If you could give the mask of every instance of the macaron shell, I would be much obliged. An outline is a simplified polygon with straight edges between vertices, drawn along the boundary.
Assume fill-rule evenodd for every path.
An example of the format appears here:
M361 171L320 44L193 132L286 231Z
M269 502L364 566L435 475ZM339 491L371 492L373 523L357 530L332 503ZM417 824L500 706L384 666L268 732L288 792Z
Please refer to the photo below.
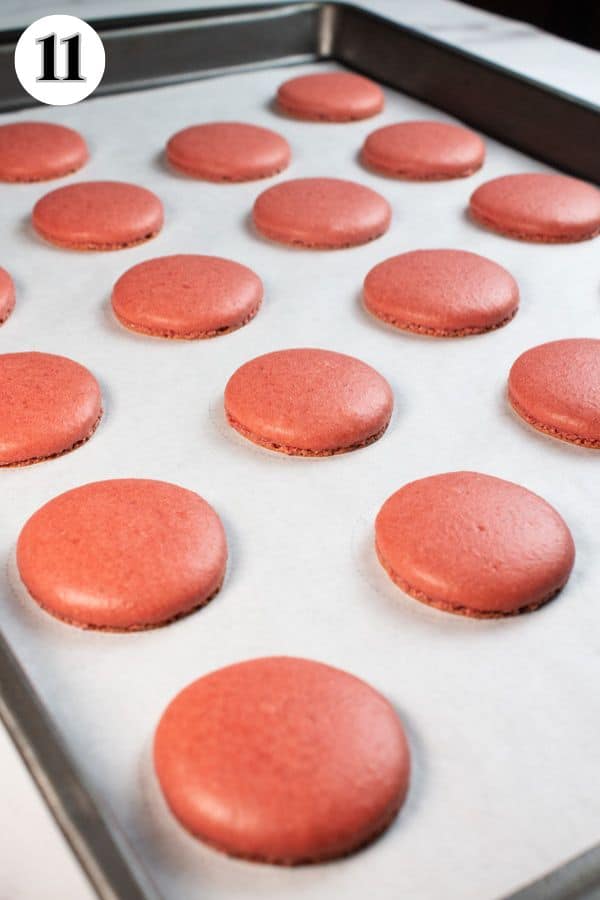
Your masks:
M410 767L409 750L400 721L388 701L368 685L346 672L310 660L276 657L238 663L205 676L185 688L169 705L157 728L154 744L155 768L164 796L175 817L192 834L230 855L272 863L292 865L327 860L350 853L375 838L389 824L402 804L408 788Z
M402 590L421 601L445 611L475 617L497 617L533 610L552 598L566 583L574 562L574 545L569 529L558 513L544 500L521 486L493 477L471 472L454 472L421 479L407 484L388 499L380 510L375 523L376 549L381 563L390 577Z
M102 400L99 386L93 375L81 365L65 357L35 352L21 352L0 355L0 466L26 465L57 456L74 449L91 437L102 415Z
M511 404L519 416L535 428L551 436L592 449L600 449L600 340L591 338L576 338L549 342L528 350L519 357L513 365L509 374L508 395Z
M7 271L0 267L0 325L5 322L14 308L15 304L15 293L13 280Z
M434 121L408 121L384 127L370 134L365 141L361 154L362 162L369 167L388 175L417 180L441 180L469 176L482 167L485 156L485 146L481 138L471 130L454 124Z
M500 327L510 321L518 310L519 290L514 278L503 268L487 258L466 251L438 249L413 251L392 257L374 267L365 278L363 298L365 306L374 316L400 329L440 337L455 337L481 333Z
M502 234L528 241L555 243L574 242L591 238L600 233L600 191L593 186L577 179L558 174L526 173L500 177L482 185L471 195L469 207L471 215L477 222Z
M303 178L280 183L264 191L256 200L253 211L254 224L261 234L272 240L287 244L319 249L338 249L363 244L380 236L388 229L391 219L391 207L381 195L360 184L335 178Z
M272 176L289 166L291 152L287 141L274 131L253 125L234 122L216 122L188 127L171 137L167 145L167 158L174 167L187 174L212 181L240 182Z
M168 338L190 339L211 337L227 333L242 326L252 319L259 309L263 294L262 282L252 270L233 261L211 256L181 254L144 261L126 271L115 284L112 295L112 307L119 321L128 328L146 334Z
M74 130L61 125L39 122L18 122L0 126L0 181L9 182L35 182L47 180L67 175L80 169L88 159L88 151L86 143L82 136Z
M256 358L240 367L230 378L225 390L225 409L229 423L246 438L269 449L291 455L326 456L361 448L377 440L387 428L393 408L393 395L387 381L371 367L356 358L325 350L313 349L292 349L273 352Z
M139 244L155 236L163 226L163 206L157 196L145 188L123 182L101 181L95 182L82 182L59 188L43 196L35 205L32 218L34 228L42 238L57 246L82 250L114 250Z
M88 484L69 491L51 500L30 518L21 532L17 547L17 563L21 577L30 594L42 608L57 618L80 627L120 631L139 630L167 623L207 603L220 588L224 576L227 553L223 528L215 511L197 494L172 484L141 479L119 479Z
M319 73L296 77L285 82L279 87L277 94L277 106L284 112L295 117L315 121L340 122L349 122L371 117L382 111L384 104L384 96L380 87L372 81L362 76L347 72Z

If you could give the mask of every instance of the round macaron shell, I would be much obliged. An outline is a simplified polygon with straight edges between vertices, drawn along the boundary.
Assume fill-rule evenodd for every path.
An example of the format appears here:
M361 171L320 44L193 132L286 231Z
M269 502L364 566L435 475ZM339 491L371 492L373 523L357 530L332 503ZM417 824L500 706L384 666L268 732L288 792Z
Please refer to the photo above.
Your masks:
M325 456L360 448L378 439L386 429L392 413L393 397L389 384L377 371L357 358L321 349L291 349L269 353L247 362L232 375L225 389L225 409L229 423L246 438L269 449L293 455Z
M252 270L238 263L217 257L187 254L182 254L143 261L125 272L115 284L112 295L113 310L121 323L132 330L160 337L188 339L210 337L229 332L242 326L252 319L259 309L263 294L262 282Z
M519 485L494 477L471 472L454 472L421 479L407 484L385 502L376 519L375 530L377 554L388 575L402 590L421 601L445 611L476 617L495 617L533 610L552 598L566 583L574 562L574 545L569 529L561 517L546 501Z
M268 177L280 172L289 165L291 154L290 148L286 140L274 131L253 125L234 122L215 122L188 127L171 137L167 145L167 158L174 167L187 174L212 181L241 182Z
M369 188L353 182L332 178L303 178L279 183L260 194L254 205L253 218L257 230L265 237L286 244L319 249L338 249L363 244L378 237L387 231L391 220L391 207L383 197Z
M369 135L362 148L361 159L368 167L387 175L416 180L441 180L468 176L482 167L485 156L485 146L481 138L469 129L454 124L432 121L408 121L384 127Z
M163 226L163 207L158 197L147 189L128 183L109 181L93 182L82 182L59 188L43 196L35 205L32 218L33 225L38 234L51 243L63 247L82 250L113 250L135 245L154 237Z
M542 173L527 173L504 176L485 183L471 195L469 207L471 215L477 222L499 233L529 241L554 243L561 242L573 242L591 238L600 232L600 192L596 187L574 178L563 175Z
M159 723L154 740L154 766L166 800L176 818L189 832L230 855L283 865L318 862L348 854L374 839L389 825L403 803L409 784L410 762L409 750L400 719L386 699L364 682L343 671L305 659L273 657L239 663L206 675L188 686L171 702Z
M93 375L81 365L65 357L35 352L20 352L0 355L0 466L23 465L60 455L75 448L88 439L96 428L102 414L102 400L99 386Z
M19 122L0 126L0 181L9 182L34 182L47 180L67 175L80 169L88 159L88 151L86 143L82 136L74 130L60 125L37 122Z
M15 304L15 292L13 280L7 271L0 267L0 324L4 323L14 308Z
M553 437L594 449L600 449L600 340L592 338L575 338L549 342L525 351L514 363L509 374L508 395L511 404L520 417L537 429Z
M225 534L219 518L210 505L194 492L164 482L139 479L118 479L87 484L56 497L36 512L24 526L17 544L17 564L22 581L36 602L55 617L80 627L124 631L154 627L176 619L207 603L220 588L224 576L227 554Z
M360 75L344 72L319 73L296 77L285 82L279 88L277 94L277 104L280 110L295 117L315 121L346 122L364 119L374 116L382 110L384 105L384 96L380 87L372 81Z
M412 251L395 256L375 266L365 278L363 297L366 309L379 319L400 329L440 337L454 337L482 333L499 327L510 321L518 309L519 293L516 281L505 269L491 260L470 252L455 250L436 249Z

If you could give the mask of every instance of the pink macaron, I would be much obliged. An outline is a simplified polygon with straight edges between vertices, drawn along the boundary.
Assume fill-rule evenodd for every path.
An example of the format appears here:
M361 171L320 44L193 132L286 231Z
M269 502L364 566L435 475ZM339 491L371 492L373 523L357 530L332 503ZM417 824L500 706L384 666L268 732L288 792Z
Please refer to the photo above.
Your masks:
M263 192L256 200L253 210L253 219L256 230L269 239L286 244L316 249L339 249L364 244L380 236L387 231L391 220L391 206L382 196L366 186L337 178L302 178L279 183Z
M366 166L385 175L413 180L429 181L459 178L471 175L483 165L485 154L485 146L481 138L474 132L462 126L436 121L408 121L383 127L370 134L365 141L361 153L361 160Z
M496 232L523 240L545 243L566 243L589 239L600 233L600 190L585 182L565 175L545 173L526 173L504 176L485 183L472 194L469 204L469 211L475 221Z

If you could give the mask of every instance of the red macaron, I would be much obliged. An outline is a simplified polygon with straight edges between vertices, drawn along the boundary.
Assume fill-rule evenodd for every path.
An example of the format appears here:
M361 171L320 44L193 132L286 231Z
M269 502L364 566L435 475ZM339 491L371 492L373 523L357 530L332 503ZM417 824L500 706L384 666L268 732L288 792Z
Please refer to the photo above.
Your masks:
M393 582L415 599L444 611L477 618L495 618L534 610L553 598L567 582L574 562L575 551L572 536L562 517L545 500L521 486L499 478L473 472L452 472L420 479L407 484L388 498L377 515L375 526L375 543L379 560Z
M199 678L175 697L161 718L154 739L155 770L165 799L174 815L191 834L232 856L283 865L319 862L346 855L375 839L390 823L404 802L410 777L410 753L403 726L389 702L365 682L339 669L306 659L271 657L234 664Z

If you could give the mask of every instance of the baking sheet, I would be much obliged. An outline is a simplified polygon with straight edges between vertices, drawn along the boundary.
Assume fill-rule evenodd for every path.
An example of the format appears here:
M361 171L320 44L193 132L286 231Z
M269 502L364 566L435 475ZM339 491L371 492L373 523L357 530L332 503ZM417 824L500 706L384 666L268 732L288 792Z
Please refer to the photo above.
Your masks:
M388 90L386 112L374 119L347 125L311 124L284 118L272 111L271 99L281 79L316 69L304 65L89 101L72 108L30 110L9 119L45 119L80 128L90 143L92 162L79 174L59 183L106 178L136 181L156 191L165 203L166 225L159 238L134 249L89 255L45 246L31 230L28 217L35 200L58 184L2 187L0 264L12 271L19 296L16 310L0 331L0 352L36 349L68 355L88 366L101 381L106 415L94 438L78 451L39 466L1 471L0 552L7 563L1 574L2 627L48 706L92 789L107 802L167 898L364 898L496 898L600 840L596 750L600 737L600 605L600 560L594 542L600 528L595 479L597 455L536 434L511 414L503 397L508 369L520 351L548 339L598 334L598 242L553 247L520 243L483 231L464 216L469 193L485 179L509 172L543 167L489 140L486 167L469 180L414 185L363 171L355 158L366 133L399 119L446 116ZM170 816L155 786L150 755L153 730L167 702L188 682L217 667L263 654L301 654L341 667L369 681L392 701L407 725L415 769L408 801L394 825L372 846L340 862L289 870L230 860L190 838ZM64 490L95 479L129 476L167 479L200 492L223 517L230 546L230 568L223 591L207 608L162 630L130 635L85 633L45 616L15 584L14 545L22 524L40 505ZM556 600L536 613L502 621L469 621L429 609L402 595L379 569L372 547L372 519L387 496L411 479L454 469L473 469L513 480L545 496L567 519L577 544L577 563L568 586ZM356 355L377 368L393 386L397 406L387 435L362 451L327 459L288 458L254 447L227 429L220 404L226 379L245 360L271 349L317 345ZM423 247L456 247L481 253L508 267L520 284L523 306L512 324L488 335L450 341L400 334L370 318L359 305L362 278L374 264L392 254ZM265 305L254 321L236 333L209 341L172 342L137 336L117 325L108 306L112 284L125 269L144 259L177 251L226 255L254 268L265 282ZM341 251L304 251L271 244L253 233L248 216L257 193L279 180L313 174L353 178L382 192L394 207L391 231L367 246ZM291 141L293 165L277 178L240 185L213 185L176 175L164 166L161 147L176 129L211 118L246 120L277 129Z

